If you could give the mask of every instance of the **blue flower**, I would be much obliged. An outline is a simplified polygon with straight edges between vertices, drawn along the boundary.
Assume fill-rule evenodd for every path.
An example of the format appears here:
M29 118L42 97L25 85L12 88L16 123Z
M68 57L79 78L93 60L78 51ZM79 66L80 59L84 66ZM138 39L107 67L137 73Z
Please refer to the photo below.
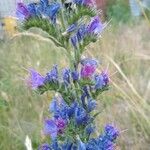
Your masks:
M78 106L77 102L74 101L68 109L68 116L69 118L74 116L77 105Z
M73 143L68 140L63 144L61 145L61 149L64 150L72 150L73 144Z
M90 6L94 6L94 1L92 0L74 0L74 3L78 5L83 5Z
M96 101L91 98L88 99L87 108L88 113L89 112L93 111L96 107L97 105Z
M77 41L77 37L78 36L74 35L70 38L71 43L73 46L73 47L77 49L78 39Z
M66 86L67 85L72 81L70 81L71 73L70 69L65 69L62 71L63 79L64 82Z
M78 42L79 42L84 39L87 34L87 29L86 25L80 25L80 26L77 32L77 36Z
M45 78L36 71L33 69L28 70L30 71L30 76L27 80L27 84L33 88L33 89L37 89L39 87L44 85L44 82Z
M78 143L78 150L86 150L86 144L82 142L80 138L78 136L77 140L78 138L77 142L78 140L77 145Z
M96 66L97 68L98 64L97 60L89 58L84 58L86 59L82 59L80 63L84 66L85 65L90 64L88 65Z
M59 118L60 117L66 120L68 119L68 111L69 107L68 106L61 97L55 97L50 104L49 108L50 112L54 113L54 118Z
M104 136L100 136L98 140L98 144L99 150L115 150L114 143L108 139Z
M49 1L47 0L40 0L39 6L42 13L43 12L44 12L48 6L49 5Z
M93 34L97 36L102 32L104 28L104 24L102 24L102 22L100 20L99 16L95 16L97 17L93 17L89 25L88 24L88 29L87 29L89 34Z
M38 150L52 150L51 146L50 145L45 143L46 144L41 144L43 145L39 146Z
M107 138L111 141L117 140L115 139L119 136L119 132L118 129L114 128L113 126L108 124L108 125L105 126L105 131L104 132Z
M84 108L78 106L75 111L75 120L77 125L80 125L87 124L89 120L89 117Z
M119 131L117 129L110 125L106 125L104 132L104 133L97 138L95 139L91 139L86 145L86 150L115 150L115 146L114 141L118 136L119 135Z
M58 12L60 9L60 4L58 3L53 3L51 4L46 8L45 13L48 17L49 16L52 21L53 22L56 18L56 16Z
M45 85L47 83L57 83L58 81L58 70L57 65L54 65L51 71L48 73L47 74L44 81Z
M32 18L33 17L40 15L37 8L37 4L35 3L31 3L27 5L28 10Z
M86 145L86 150L105 150L103 149L99 149L98 143L97 139L90 139Z
M110 141L106 139L100 138L98 139L92 139L88 142L86 146L86 150L114 150L114 143L113 143Z
M66 31L68 33L75 31L77 28L77 23L73 23L75 24L70 25Z
M101 89L107 86L109 82L109 78L107 73L105 72L103 72L99 75L95 75L95 89L98 90L96 89Z
M85 129L87 135L92 135L90 134L94 133L95 129L95 126L93 124L89 124Z
M59 146L58 141L57 139L52 139L52 143L51 146L53 150L61 150Z
M59 104L57 103L59 103L57 98L55 96L49 106L49 111L53 113L55 113L59 108Z
M58 131L57 126L54 120L50 119L52 120L47 120L49 119L45 120L44 125L44 134L49 135L50 135L52 139L55 139L57 137Z
M83 0L73 0L75 4L81 5L82 3L83 5Z
M56 139L56 138L58 134L62 134L63 133L66 126L66 121L65 120L61 118L56 118L58 119L46 119L44 123L44 134L49 135L50 135L53 140Z
M72 71L71 74L73 81L78 81L79 79L79 73L76 71Z

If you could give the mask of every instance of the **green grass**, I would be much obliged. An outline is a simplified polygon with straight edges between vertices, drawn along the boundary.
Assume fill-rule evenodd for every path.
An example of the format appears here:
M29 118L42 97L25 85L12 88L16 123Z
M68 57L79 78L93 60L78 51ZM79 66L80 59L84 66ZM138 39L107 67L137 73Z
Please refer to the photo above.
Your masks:
M122 131L117 143L118 149L125 150L149 150L150 144L150 100L150 55L149 51L150 47L150 39L149 30L145 22L143 22L135 26L121 26L117 28L112 27L108 27L100 40L96 43L89 45L88 50L84 55L96 57L103 63L98 70L101 70L108 67L111 77L111 86L110 90L103 93L99 99L99 105L98 107L102 112L96 121L100 131L105 123L114 123ZM19 34L5 43L1 44L0 53L0 140L1 138L0 146L0 150L20 150L25 149L24 143L26 135L29 135L32 141L33 147L36 149L39 143L41 143L46 140L41 131L42 127L43 119L48 116L48 106L53 94L47 94L40 96L28 89L24 83L23 78L27 77L27 70L25 69L32 67L44 74L51 68L53 64L57 63L61 67L68 65L68 60L63 48L57 47L49 39L33 34Z

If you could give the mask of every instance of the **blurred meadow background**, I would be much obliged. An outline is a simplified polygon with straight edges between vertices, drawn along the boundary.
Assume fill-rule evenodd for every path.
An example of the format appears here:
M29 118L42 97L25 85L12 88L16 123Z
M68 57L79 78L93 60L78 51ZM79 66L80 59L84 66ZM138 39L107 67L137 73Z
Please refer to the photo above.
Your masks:
M145 1L133 0L129 1L121 0L97 0L98 7L103 10L102 16L103 20L109 22L99 41L88 46L85 55L92 57L96 57L101 63L100 70L108 68L111 80L111 85L110 90L100 95L98 109L102 111L97 120L97 125L101 131L101 129L105 123L113 123L120 129L121 133L117 146L119 150L150 150L150 6L150 0ZM31 138L33 147L36 149L39 144L43 142L45 138L42 134L42 129L43 119L47 116L49 103L53 95L48 93L44 95L40 96L29 89L25 84L24 80L27 76L28 73L27 68L34 68L43 74L52 67L52 65L57 63L61 67L68 66L68 59L65 53L65 50L55 45L48 37L48 34L39 29L30 29L30 31L20 33L15 30L16 23L13 18L7 17L13 14L13 6L15 9L15 1L11 1L7 2L2 0L0 3L0 15L1 19L0 38L0 150L24 150L25 148L24 144L26 135L27 135Z

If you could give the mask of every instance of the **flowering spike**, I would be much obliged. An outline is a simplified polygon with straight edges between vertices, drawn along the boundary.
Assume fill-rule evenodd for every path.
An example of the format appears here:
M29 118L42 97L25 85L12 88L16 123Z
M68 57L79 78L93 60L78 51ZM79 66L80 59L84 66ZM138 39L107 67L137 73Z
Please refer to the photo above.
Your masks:
M45 119L43 132L51 138L50 143L44 144L39 147L39 150L115 150L115 141L119 134L117 129L110 125L106 125L104 132L99 136L91 139L91 134L95 132L95 119L99 113L96 109L97 104L96 99L99 94L107 89L109 82L109 77L106 71L99 74L97 72L98 62L94 59L89 58L81 59L83 53L88 45L92 42L96 41L103 30L105 26L101 21L95 8L95 0L63 0L59 3L55 0L51 2L48 0L40 0L36 3L29 3L27 6L22 3L18 3L17 10L17 14L23 25L23 29L28 29L31 27L39 27L50 34L49 38L58 46L60 46L67 50L70 62L70 67L66 68L59 72L57 65L54 65L50 71L43 78L39 73L32 69L30 71L30 76L27 83L35 90L42 94L48 91L54 91L57 95L53 99L49 106L49 110L51 118Z

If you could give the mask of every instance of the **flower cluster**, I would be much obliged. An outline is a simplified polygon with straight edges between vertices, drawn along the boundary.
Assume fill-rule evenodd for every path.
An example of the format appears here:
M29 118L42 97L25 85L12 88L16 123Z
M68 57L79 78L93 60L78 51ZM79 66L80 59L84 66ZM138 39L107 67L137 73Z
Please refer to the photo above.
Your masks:
M17 4L17 9L16 13L18 18L21 20L30 19L28 18L37 17L43 17L48 18L53 22L56 18L57 12L58 12L60 8L60 4L58 3L51 3L50 5L48 0L40 0L40 3L39 4L35 3L31 3L27 5L25 5L25 4L21 2Z
M80 64L80 69L76 70L72 70L67 68L63 69L60 73L58 70L58 66L54 65L52 69L44 76L41 75L33 69L29 69L30 75L30 76L27 80L28 85L33 89L38 91L38 92L42 94L47 91L49 90L53 90L60 93L63 97L64 98L66 98L65 101L70 104L71 103L76 99L77 99L77 95L81 100L84 105L85 98L89 99L98 95L99 93L104 91L108 89L109 83L109 77L107 71L103 71L99 75L96 71L98 64L98 63L95 59L85 58L86 59L81 59Z
M42 75L33 69L29 70L30 75L27 81L28 85L34 90L42 94L48 91L55 91L56 94L49 106L49 111L52 116L51 118L46 118L44 122L44 128L43 130L44 134L50 136L52 142L39 146L39 150L111 150L115 149L115 141L119 134L119 130L108 124L105 128L102 134L98 137L94 138L94 134L96 130L95 124L95 120L99 112L97 109L98 104L96 100L99 94L109 89L109 78L108 74L105 70L100 73L97 73L98 65L98 61L91 58L81 58L86 46L92 42L95 42L101 34L105 26L105 24L101 22L97 12L94 0L62 0L61 2L57 0L51 0L51 3L47 0L40 0L40 3L31 3L26 5L23 3L18 3L17 10L17 15L26 29L32 27L39 27L49 33L55 43L67 50L70 61L70 68L59 69L57 65L54 65L52 69L45 75Z

